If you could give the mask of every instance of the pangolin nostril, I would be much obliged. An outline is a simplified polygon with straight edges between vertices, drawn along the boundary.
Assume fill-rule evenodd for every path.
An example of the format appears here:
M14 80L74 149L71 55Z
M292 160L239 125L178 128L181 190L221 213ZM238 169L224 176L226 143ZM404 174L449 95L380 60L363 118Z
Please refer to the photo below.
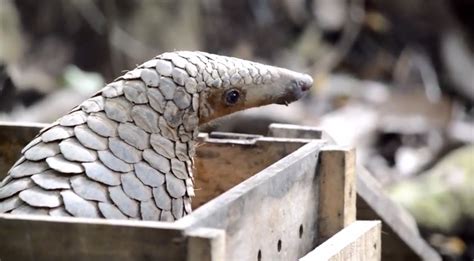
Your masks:
M300 86L302 91L307 91L311 88L313 84L313 80L312 77L306 74L304 74L302 79L299 82Z

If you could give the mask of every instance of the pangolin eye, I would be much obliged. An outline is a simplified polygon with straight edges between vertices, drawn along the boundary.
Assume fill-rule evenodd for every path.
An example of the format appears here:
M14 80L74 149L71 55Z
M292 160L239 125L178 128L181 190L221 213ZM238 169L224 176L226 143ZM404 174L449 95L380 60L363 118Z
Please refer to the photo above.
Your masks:
M224 98L227 105L233 105L237 103L239 101L240 97L240 93L239 91L235 89L230 89L232 90L228 90L225 94L225 96Z

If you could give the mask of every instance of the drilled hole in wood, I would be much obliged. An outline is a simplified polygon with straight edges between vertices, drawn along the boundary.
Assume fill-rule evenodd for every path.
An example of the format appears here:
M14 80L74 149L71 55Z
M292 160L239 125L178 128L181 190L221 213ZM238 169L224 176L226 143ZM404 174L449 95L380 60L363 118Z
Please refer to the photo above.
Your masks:
M277 248L278 252L280 252L282 247L282 243L281 239L279 239L277 244Z
M258 252L257 259L259 261L261 261L262 257L262 253L260 249Z
M299 238L302 238L303 232L303 225L301 224L299 228Z

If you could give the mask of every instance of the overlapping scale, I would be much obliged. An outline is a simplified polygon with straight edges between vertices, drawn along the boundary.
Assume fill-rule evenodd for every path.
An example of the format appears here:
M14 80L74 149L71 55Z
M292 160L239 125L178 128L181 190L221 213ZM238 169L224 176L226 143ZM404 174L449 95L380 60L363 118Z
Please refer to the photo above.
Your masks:
M84 170L81 164L77 162L73 162L66 159L61 155L55 155L57 156L46 158L46 162L50 168L62 173L66 173L75 174L82 173Z
M135 173L140 180L145 184L152 187L157 187L163 184L165 180L165 175L154 168L153 168L148 164L142 161L142 162L137 163L134 165L135 171Z
M59 126L55 126L41 134L40 139L44 142L49 142L53 141L62 140L73 136L74 134L73 128L69 127Z
M159 116L158 113L148 106L144 105L135 105L131 110L131 116L135 124L142 129L149 133L159 133L160 131L158 127L158 120Z
M106 150L108 147L108 140L104 137L101 136L93 131L86 125L79 125L74 128L74 132L75 136L77 139L84 147L95 150Z
M136 176L134 173L131 172L126 174L121 175L121 180L123 191L131 198L140 201L145 201L149 200L152 196L151 189L140 181Z
M14 209L24 204L22 200L17 196L14 196L0 201L0 213L5 213Z
M14 178L18 178L28 176L42 172L50 167L48 165L47 163L43 161L37 162L29 161L27 160L13 168L9 171L9 175Z
M70 161L81 162L91 162L97 160L97 152L93 150L88 149L80 143L77 139L73 138L69 138L59 143L59 147L62 154L64 158Z
M116 206L110 203L99 202L98 205L100 211L105 218L110 219L128 219L128 217L123 214Z
M153 198L155 202L156 206L162 210L171 210L171 198L166 189L164 184L158 187L154 188L153 189Z
M149 134L145 132L145 131L134 124L130 123L121 123L118 127L118 134L120 138L130 145L134 146L136 149L143 150L149 147L150 143L149 138Z
M0 188L0 199L3 199L11 196L17 194L17 193L34 186L34 184L30 178L28 177L24 177L26 178L14 179L12 180Z
M91 179L102 183L111 186L115 186L120 184L120 174L108 168L96 160L95 162L85 163L82 164L84 167L86 175Z
M74 126L85 123L87 119L87 115L85 112L81 111L76 111L66 115L59 119L59 124L62 126Z
M144 220L159 221L160 219L161 211L156 205L152 198L151 200L145 201L140 202L140 211L142 219Z
M160 135L156 134L152 134L150 137L150 142L155 152L169 159L171 159L175 157L174 144L176 144L172 141Z
M98 210L97 204L93 202L86 200L79 196L72 191L68 190L60 193L62 197L66 211L76 217L96 218L100 217Z
M85 199L103 202L108 202L108 196L107 187L98 182L96 182L86 177L81 175L82 176L76 176L71 178L71 185L74 192L79 196Z
M178 198L184 196L186 192L186 188L185 181L181 179L179 179L174 175L170 173L165 174L165 179L166 189L170 195L170 196L174 198Z
M119 97L115 98L111 98L106 100L104 109L106 114L108 118L114 120L118 122L124 122L131 121L131 115L130 115L132 104L123 97Z
M120 211L130 217L135 218L139 217L139 206L138 202L132 199L129 196L128 197L120 186L115 186L113 187L109 187L108 190L113 203L120 209Z
M114 137L117 135L117 131L118 123L108 118L105 113L96 113L88 116L87 121L87 123L88 127L96 133L104 137Z
M33 207L43 207L52 208L60 206L62 203L61 197L57 191L50 191L42 189L38 187L33 187L22 191L19 194L20 199L25 202L29 205Z
M140 161L142 157L141 156L141 151L130 145L118 138L109 138L109 148L112 153L118 158L128 163L136 163Z
M42 188L48 190L64 189L68 189L70 188L69 177L59 173L53 170L47 170L43 172L32 176L31 175L31 180L37 185Z
M133 170L133 165L126 162L120 159L113 155L110 151L106 150L102 151L99 151L98 154L100 160L105 166L114 171L121 172L125 173Z
M144 104L148 102L147 91L147 89L144 82L137 80L134 80L130 81L126 81L124 84L123 93L124 91L124 96L130 101L136 104Z

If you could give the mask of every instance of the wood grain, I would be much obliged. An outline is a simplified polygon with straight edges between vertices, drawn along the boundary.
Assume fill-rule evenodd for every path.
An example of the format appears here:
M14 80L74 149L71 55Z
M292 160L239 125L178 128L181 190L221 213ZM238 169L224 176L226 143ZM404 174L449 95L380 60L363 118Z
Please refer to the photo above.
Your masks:
M320 152L319 165L319 187L320 191L319 213L320 217L319 224L319 243L323 242L356 220L356 209L355 166L355 153L354 149L338 147L339 146L324 146Z
M299 260L302 261L323 260L338 261L357 261L361 260L368 261L376 261L381 260L381 221L356 221L339 232Z

